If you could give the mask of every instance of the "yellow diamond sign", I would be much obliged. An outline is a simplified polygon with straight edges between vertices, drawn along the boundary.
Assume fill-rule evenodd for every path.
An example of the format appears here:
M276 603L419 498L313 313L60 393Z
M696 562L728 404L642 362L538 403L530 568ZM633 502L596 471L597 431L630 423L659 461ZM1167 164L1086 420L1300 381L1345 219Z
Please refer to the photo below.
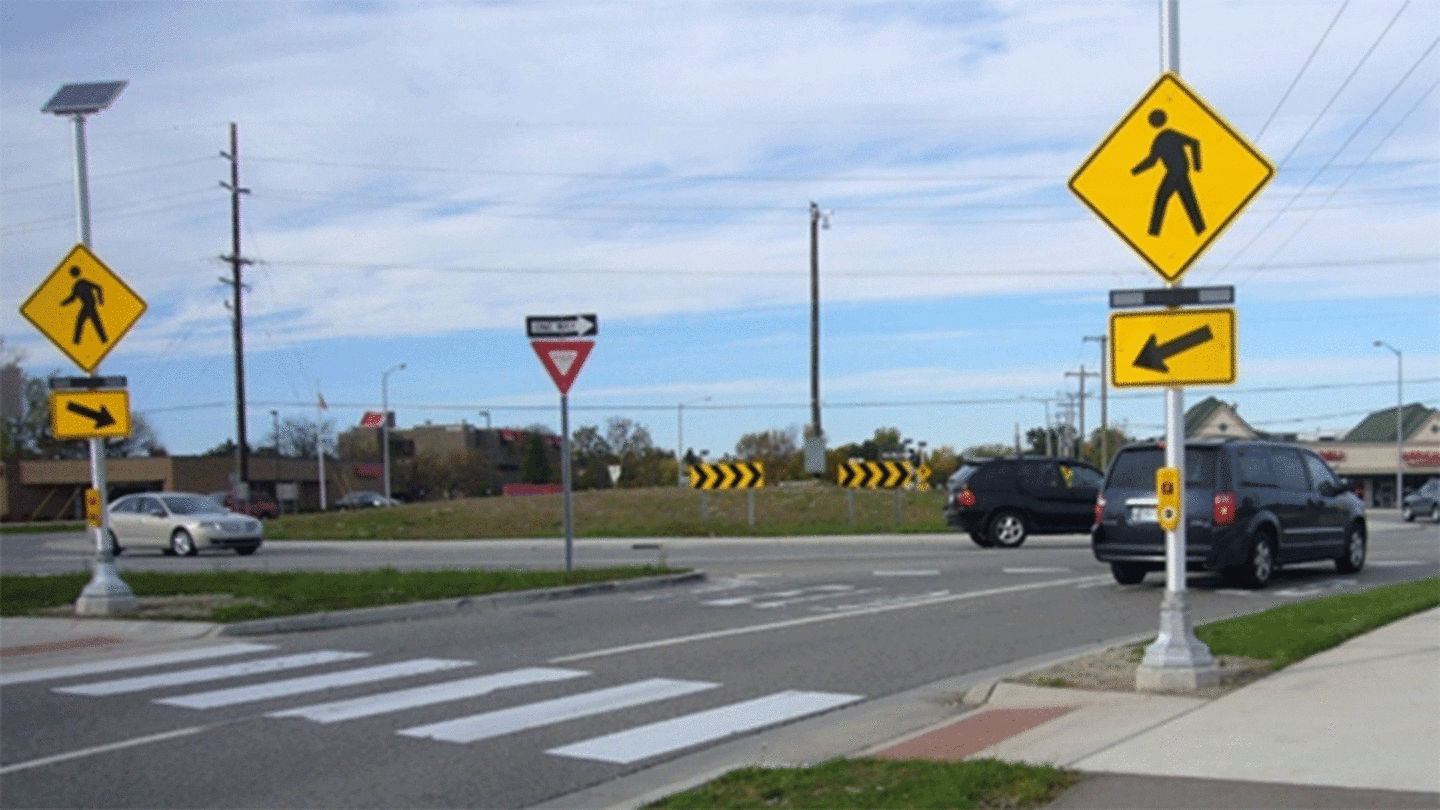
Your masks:
M1111 313L1109 338L1111 381L1115 387L1144 386L1177 386L1203 384L1233 384L1237 377L1235 309L1184 309L1118 313Z
M146 303L83 244L77 244L20 308L20 312L61 351L87 373L93 373L101 361L146 311Z
M1167 281L1175 282L1257 194L1275 173L1273 165L1172 73L1163 74L1070 178L1069 188Z

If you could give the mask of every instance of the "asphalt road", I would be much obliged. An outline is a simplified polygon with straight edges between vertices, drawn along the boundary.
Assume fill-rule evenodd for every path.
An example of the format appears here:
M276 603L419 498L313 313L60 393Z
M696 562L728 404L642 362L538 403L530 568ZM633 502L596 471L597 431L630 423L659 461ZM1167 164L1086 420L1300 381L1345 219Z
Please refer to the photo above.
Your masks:
M733 731L763 740L788 719L844 731L859 748L885 725L854 722L887 696L956 676L991 671L1061 650L1155 631L1163 584L1155 574L1140 586L1118 586L1091 556L1083 537L1035 538L1018 550L981 550L959 535L911 537L674 541L665 544L669 563L709 570L707 583L650 592L589 597L412 622L245 639L269 646L201 660L9 683L0 694L0 783L7 806L174 807L526 807L707 749ZM1341 576L1329 564L1290 567L1264 592L1241 591L1207 577L1192 577L1189 601L1196 623L1316 595L1432 576L1440 569L1440 530L1429 524L1405 524L1372 515L1370 564L1359 575ZM475 565L552 567L558 544L334 544L275 543L249 559L217 555L190 559L122 557L120 567L230 565L359 568L383 559L424 568ZM3 538L4 568L55 564L77 538ZM623 542L580 541L575 559L583 565L652 560L658 551ZM246 664L244 673L199 669Z

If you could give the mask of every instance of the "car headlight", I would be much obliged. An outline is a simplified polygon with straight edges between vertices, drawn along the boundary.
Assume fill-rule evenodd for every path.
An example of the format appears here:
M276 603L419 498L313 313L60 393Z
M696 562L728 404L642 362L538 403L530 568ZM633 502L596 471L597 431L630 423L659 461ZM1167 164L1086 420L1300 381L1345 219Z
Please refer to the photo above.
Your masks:
M199 528L208 531L222 531L222 526L219 522L213 521L203 521L198 524Z

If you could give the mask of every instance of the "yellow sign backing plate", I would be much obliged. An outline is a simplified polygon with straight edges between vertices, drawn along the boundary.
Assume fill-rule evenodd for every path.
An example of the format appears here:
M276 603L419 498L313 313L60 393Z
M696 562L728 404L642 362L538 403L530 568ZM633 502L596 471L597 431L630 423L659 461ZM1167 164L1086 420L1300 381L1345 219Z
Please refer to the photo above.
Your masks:
M54 436L59 439L110 438L129 437L131 430L128 389L106 389L102 390L62 390L52 391L50 397L51 423Z
M1142 386L1178 386L1204 384L1233 384L1237 378L1235 309L1226 308L1170 310L1112 313L1110 319L1110 353L1111 383L1117 387Z
M1166 281L1175 282L1257 194L1273 175L1275 167L1174 74L1165 73L1121 120L1069 180L1070 190L1142 257Z
M63 353L87 373L93 373L101 361L145 312L147 303L83 244L77 244L22 305L19 311Z

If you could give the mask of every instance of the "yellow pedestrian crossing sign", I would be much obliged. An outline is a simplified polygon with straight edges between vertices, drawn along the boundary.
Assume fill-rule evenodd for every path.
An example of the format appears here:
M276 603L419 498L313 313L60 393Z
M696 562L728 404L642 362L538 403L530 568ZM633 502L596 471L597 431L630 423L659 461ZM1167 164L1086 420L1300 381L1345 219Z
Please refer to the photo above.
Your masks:
M147 303L83 244L77 244L22 305L19 311L63 353L87 373L93 373L103 359L145 312Z
M1274 166L1173 73L1165 73L1141 98L1069 179L1069 189L1167 281L1175 283L1274 175Z

